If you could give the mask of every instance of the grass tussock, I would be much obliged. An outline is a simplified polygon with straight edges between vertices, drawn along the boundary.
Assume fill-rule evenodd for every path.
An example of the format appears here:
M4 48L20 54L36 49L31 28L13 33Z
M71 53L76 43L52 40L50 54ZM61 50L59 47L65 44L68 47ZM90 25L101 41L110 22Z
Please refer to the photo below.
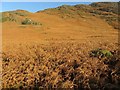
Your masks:
M43 25L41 23L33 21L33 20L26 18L20 23L23 25Z
M120 73L119 75L120 67L120 60L118 56L118 51L116 47L116 46L111 47L109 44L99 45L95 47L91 44L85 44L71 43L68 43L64 44L51 44L47 46L37 45L20 45L12 50L10 50L3 52L3 66L2 64L3 71L2 75L3 79L3 88L23 88L27 87L42 88L73 88L74 90L82 88L94 89L94 88L102 90L106 89L113 88L117 89L120 88ZM96 49L96 47L100 47L102 51L96 51L98 52L103 54L103 51L110 54L111 55L103 58L95 57L94 57L90 55L91 51Z

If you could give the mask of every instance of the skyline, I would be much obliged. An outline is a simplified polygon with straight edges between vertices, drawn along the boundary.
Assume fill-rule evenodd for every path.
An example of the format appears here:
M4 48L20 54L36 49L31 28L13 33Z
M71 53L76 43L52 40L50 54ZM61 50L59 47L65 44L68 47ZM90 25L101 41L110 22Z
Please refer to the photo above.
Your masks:
M33 12L33 13L38 11L50 8L55 8L62 5L69 5L84 4L90 4L94 2L83 2L83 0L78 0L82 2L60 2L62 1L58 2L35 2L37 1L33 2L17 2L18 1L20 0L16 0L16 2L11 2L5 2L5 0L2 0L2 2L0 2L0 12L10 11L19 10L17 9L23 10L30 11L28 12ZM114 0L91 0L95 2L101 2L99 1L103 2L108 1L112 1ZM119 2L119 0L115 0L113 1L115 2Z
M11 11L20 9L21 10L26 10L30 12L35 12L49 8L53 8L63 5L69 5L84 4L89 4L92 2L3 2L2 5L2 9L0 9L0 12Z
M1 0L1 2L119 2L119 0L43 0L45 1L41 0L14 0L16 1L8 0Z

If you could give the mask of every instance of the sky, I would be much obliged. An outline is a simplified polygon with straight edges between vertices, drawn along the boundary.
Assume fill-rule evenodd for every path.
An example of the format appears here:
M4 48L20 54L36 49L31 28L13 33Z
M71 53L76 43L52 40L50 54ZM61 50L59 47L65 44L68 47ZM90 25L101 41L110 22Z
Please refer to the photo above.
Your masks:
M3 2L116 2L117 1L118 2L120 0L0 0Z
M1 8L0 12L3 11L1 12L6 11L10 11L19 9L26 10L31 12L35 12L41 10L43 10L49 8L54 8L65 4L69 5L84 4L90 4L90 2L2 2L2 10Z
M30 12L36 12L40 10L43 10L49 8L54 8L65 4L69 5L84 4L89 4L93 2L82 2L86 0L83 0L80 2L6 2L5 0L2 2L0 2L0 12L9 11L20 9L22 10L26 10ZM107 0L94 0L94 2L97 1L95 2L102 1L109 1ZM115 2L120 0L113 0ZM18 1L20 0L15 0ZM30 0L32 1L34 0ZM61 1L63 0L59 0ZM77 0L79 1L81 0ZM90 0L87 0L88 1Z

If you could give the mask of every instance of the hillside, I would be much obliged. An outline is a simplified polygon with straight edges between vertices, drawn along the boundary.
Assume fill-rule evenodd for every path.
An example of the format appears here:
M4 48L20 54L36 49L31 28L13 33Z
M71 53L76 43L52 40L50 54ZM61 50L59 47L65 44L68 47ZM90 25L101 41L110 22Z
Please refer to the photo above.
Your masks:
M37 13L41 12L52 15L56 15L60 17L65 19L68 18L74 18L79 19L80 17L84 18L88 16L94 16L99 17L104 20L109 24L113 26L115 29L119 29L118 20L119 15L117 14L119 14L118 11L118 2L101 2L97 3L93 3L89 5L80 5L82 4L78 5L71 6L69 5L63 5L55 8L47 9L42 11L38 11ZM17 11L4 12L3 15L2 19L0 21L4 22L5 21L14 21L20 23L26 18L27 18L28 13L29 14L34 14L27 11L21 10L15 10Z
M91 90L95 88L99 90L114 89L120 89L120 77L119 73L120 69L120 60L118 48L119 47L118 36L119 29L118 25L118 21L117 3L93 3L89 5L76 5L72 6L68 5L63 5L55 8L51 8L33 13L29 12L25 10L19 10L3 12L0 20L2 24L2 50L3 48L2 57L3 58L2 65L2 84L3 88L20 88L18 89L27 88L32 88L36 89L47 88L51 89L52 88L73 88L73 90L87 89Z
M34 21L26 17L28 16L32 14L32 13L29 12L24 10L17 10L15 11L10 11L2 13L2 18L0 20L1 22L12 21L10 22L15 22L19 24L31 24L36 25L41 23L39 23Z
M84 17L82 18L89 16L87 15L97 16L95 17L100 17L100 18L105 20L108 24L112 25L115 29L119 29L118 20L119 13L118 12L118 2L113 2L115 3L111 2L102 2L98 3L93 3L89 5L80 5L82 4L73 6L68 5L64 5L56 8L48 9L47 9L41 12L44 12L48 14L57 15L61 17L62 18L74 18L79 19L79 17Z

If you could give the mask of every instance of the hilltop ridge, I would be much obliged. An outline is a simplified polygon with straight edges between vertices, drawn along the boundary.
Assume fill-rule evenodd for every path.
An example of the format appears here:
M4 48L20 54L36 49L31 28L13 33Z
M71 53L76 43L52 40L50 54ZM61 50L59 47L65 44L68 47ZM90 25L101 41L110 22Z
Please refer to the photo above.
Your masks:
M120 2L95 2L97 3L92 3L88 5L81 4L72 6L68 5L64 5L54 8L47 9L42 11L38 11L37 13L42 12L52 15L57 15L63 18L76 18L78 19L79 17L83 17L87 16L85 17L92 15L90 16L95 16L100 18L104 20L109 24L115 28L115 29L119 29L118 20L119 15L117 14L119 14L118 9L118 3Z
M118 3L120 2L95 2L97 3L92 3L88 5L81 4L77 5L69 6L71 5L64 5L54 8L50 8L40 11L35 12L37 13L32 13L25 10L20 10L20 9L13 11L3 12L2 15L3 16L1 20L0 18L0 21L4 22L5 21L13 21L21 23L26 17L27 19L27 16L32 14L41 13L41 12L44 13L51 15L55 15L60 17L64 19L70 18L74 19L78 19L82 17L83 18L89 16L94 16L100 18L104 20L110 25L114 27L115 29L119 29L118 20L119 15L117 14L119 14L118 11Z

